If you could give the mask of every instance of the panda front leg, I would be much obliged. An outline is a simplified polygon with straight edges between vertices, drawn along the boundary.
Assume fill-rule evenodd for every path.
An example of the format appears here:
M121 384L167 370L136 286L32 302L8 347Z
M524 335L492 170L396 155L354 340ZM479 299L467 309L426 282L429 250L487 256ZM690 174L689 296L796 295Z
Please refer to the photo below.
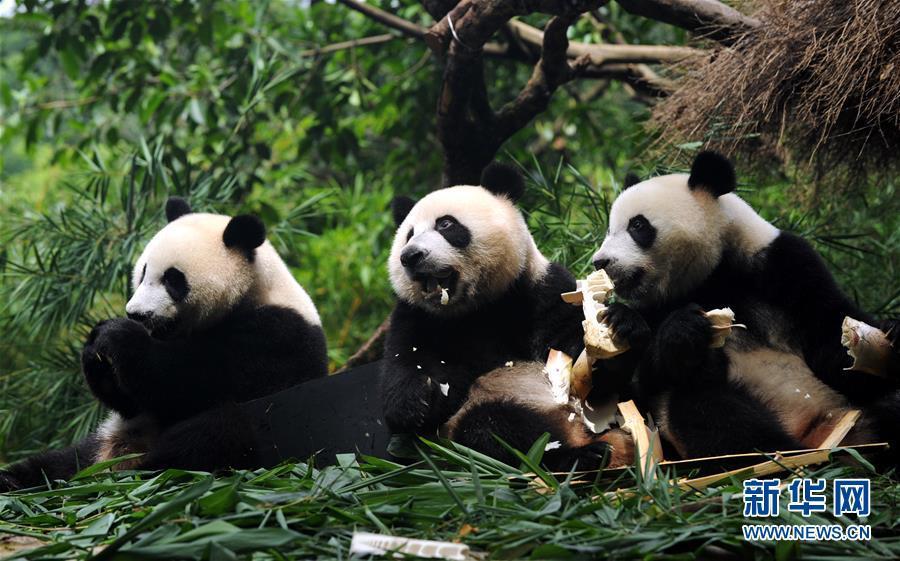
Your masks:
M186 413L203 409L216 401L214 393L219 388L210 383L209 371L217 371L227 380L226 369L212 360L203 363L190 353L183 352L188 345L155 340L141 323L126 318L116 318L99 323L91 334L82 356L86 379L94 394L106 405L128 419L139 413L146 413L163 420L184 417Z
M391 359L384 359L381 375L381 395L384 417L392 433L433 436L441 423L451 413L448 406L451 400L459 401L459 394L468 390L456 384L446 384L447 396L443 394L440 383L418 369Z
M137 414L139 409L133 399L125 393L120 382L120 373L133 368L125 354L139 353L144 345L145 336L149 340L149 333L138 323L127 319L119 318L100 322L92 329L87 338L81 354L82 371L89 388L96 398L107 407L127 417L131 417Z
M638 372L638 384L642 393L654 394L672 386L685 387L704 385L714 382L724 382L728 370L712 363L721 352L710 349L713 336L712 324L697 304L690 304L669 314L659 327L648 348L648 352Z
M597 381L589 398L590 403L606 401L614 394L622 400L630 400L634 374L652 339L652 335L649 325L640 313L622 303L613 303L608 306L599 319L609 327L615 341L619 344L627 344L629 350L613 357L595 361L593 367L593 375Z
M0 493L46 485L47 481L63 480L68 479L82 469L93 464L98 450L98 441L95 434L91 434L74 445L62 449L50 450L42 452L10 465L0 470Z

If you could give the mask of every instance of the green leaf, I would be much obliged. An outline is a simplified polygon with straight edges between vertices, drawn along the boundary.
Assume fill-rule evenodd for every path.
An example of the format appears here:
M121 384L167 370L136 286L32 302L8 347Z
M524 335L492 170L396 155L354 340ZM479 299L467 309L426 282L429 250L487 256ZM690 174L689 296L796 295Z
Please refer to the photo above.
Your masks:
M574 554L570 551L557 545L551 544L544 544L533 549L530 556L531 559L569 559L574 557Z
M237 532L241 530L239 527L222 520L216 520L200 526L182 534L172 540L174 543L183 542L189 542L203 538L207 538ZM218 513L209 513L212 514L220 514Z
M99 561L112 558L118 550L128 543L141 532L156 525L172 514L179 511L187 505L200 497L209 490L214 480L213 476L208 476L180 493L173 499L156 506L151 513L130 528L120 537L107 546L94 557L94 561Z
M60 61L67 76L73 81L77 79L80 73L80 61L74 51L69 49L66 49L59 51Z
M92 476L118 464L143 456L143 453L135 453L125 455L93 464L83 469L70 478L70 481L77 481Z
M13 103L13 99L12 90L7 80L0 80L0 101L2 101L3 105L7 107L12 107Z
M559 487L559 483L553 475L542 468L529 457L508 444L496 435L492 435L495 439L498 442L511 453L515 455L526 467L536 475L550 487L556 491Z
M547 446L550 440L550 434L545 432L534 442L527 453L527 455L533 464L539 464L541 462Z
M237 488L240 482L238 478L234 483L223 487L202 498L198 503L201 513L206 516L212 516L221 514L232 509L238 500Z
M137 47L141 43L144 33L144 26L140 21L136 20L132 20L129 29L129 41L133 47Z
M204 125L206 121L203 110L200 103L196 98L192 98L189 103L189 113L193 121L199 125Z

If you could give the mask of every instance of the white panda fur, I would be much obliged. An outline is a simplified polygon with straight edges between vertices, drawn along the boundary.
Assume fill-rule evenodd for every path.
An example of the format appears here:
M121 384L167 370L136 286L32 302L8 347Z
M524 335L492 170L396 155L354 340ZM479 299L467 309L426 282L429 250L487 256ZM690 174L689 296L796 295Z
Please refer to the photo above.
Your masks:
M524 273L531 282L539 282L548 270L549 262L537 248L521 214L509 198L493 194L481 186L460 185L438 190L430 193L418 201L397 229L399 233L413 231L413 237L408 240L402 235L397 235L393 242L388 262L390 281L395 294L401 299L411 304L424 306L438 314L462 314L481 302L492 300L501 294ZM437 265L453 267L459 274L457 291L450 291L448 304L442 306L437 298L426 298L421 288L406 274L400 260L400 252L411 243L426 245L431 252L431 256ZM474 234L465 254L455 250L435 229L436 220L445 215L466 217L465 226Z
M268 240L256 248L253 261L249 262L243 255L228 248L221 243L221 236L232 217L206 213L188 213L172 221L154 235L136 262L132 276L133 294L126 306L126 314L139 314L151 311L163 317L173 317L179 313L187 313L195 323L187 328L195 328L214 321L232 309L241 300L246 299L258 305L272 305L293 309L312 325L321 325L320 317L310 297L296 280ZM167 267L175 267L190 274L194 284L186 302L174 303L158 279Z

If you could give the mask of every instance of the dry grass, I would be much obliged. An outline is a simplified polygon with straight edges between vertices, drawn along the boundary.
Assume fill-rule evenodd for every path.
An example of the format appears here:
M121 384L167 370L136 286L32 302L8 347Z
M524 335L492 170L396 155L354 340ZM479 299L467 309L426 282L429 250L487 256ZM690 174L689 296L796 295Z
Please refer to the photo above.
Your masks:
M656 107L653 121L667 144L700 139L717 148L759 161L773 155L820 175L838 170L852 173L862 170L879 173L896 169L900 157L900 2L885 0L757 0L751 4L764 25L746 34L731 48L722 48L690 64L678 90Z

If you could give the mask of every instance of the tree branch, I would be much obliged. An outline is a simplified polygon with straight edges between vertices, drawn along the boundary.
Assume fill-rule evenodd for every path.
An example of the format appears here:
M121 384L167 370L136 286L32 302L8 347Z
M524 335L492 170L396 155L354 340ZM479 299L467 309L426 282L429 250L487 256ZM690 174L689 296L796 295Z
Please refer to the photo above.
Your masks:
M494 157L502 144L546 108L552 95L559 86L575 78L597 78L622 80L646 96L659 97L671 86L643 63L675 62L697 54L698 50L686 47L645 45L568 43L565 31L582 13L606 4L609 0L461 0L422 0L426 8L435 17L449 10L430 30L357 0L339 0L345 5L408 36L424 40L435 51L445 56L446 63L437 108L437 131L444 153L444 185L472 183L479 181L481 171ZM528 82L519 94L496 113L491 108L484 78L482 55L498 56L531 63L536 51L540 54ZM551 36L523 22L509 20L515 16L535 12L554 14L547 26ZM501 27L510 35L506 45L488 42ZM715 4L714 0L692 0L708 4ZM663 2L687 2L691 0L659 0Z
M661 77L643 64L608 64L601 67L588 66L583 68L579 71L579 78L604 79L612 79L626 83L642 94L654 98L665 96L674 90L675 84L670 80Z
M444 171L442 184L446 185L463 184L477 184L482 170L493 158L500 146L494 131L495 115L489 104L483 69L483 61L480 55L454 42L451 47L447 57L437 109L437 135L444 152Z
M384 43L396 40L398 36L391 34L381 34L378 35L340 42L317 48L309 49L299 52L300 56L310 56L327 54L347 49Z
M427 37L428 29L373 6L357 0L337 0L342 4L365 15L374 21L378 22L388 27L399 31L406 36L417 39L425 39L427 45ZM509 56L509 51L506 46L493 43L488 43L484 45L484 52L489 55L503 57Z
M598 66L609 63L661 63L676 62L701 54L702 50L687 47L658 45L595 44L571 42L566 51L567 55L572 58L587 56L591 64ZM543 42L544 32L523 22L516 20L512 20L507 24L514 34L527 44L540 46Z
M744 14L716 0L617 0L618 4L629 13L673 25L724 44L731 44L737 36L760 25L760 20Z
M566 34L568 28L578 16L556 16L549 21L542 35L542 45L541 58L535 66L529 81L515 99L502 107L497 116L497 133L504 141L526 125L533 118L546 109L553 94L560 85L572 79L575 75L575 69L570 65L567 57L568 41ZM584 55L575 62L575 66L579 68L591 63Z
M432 17L434 21L438 21L444 17L449 11L455 7L459 0L422 0L421 3L426 10Z
M390 323L390 317L387 317L376 329L370 337L346 362L337 372L343 371L365 364L375 361L382 357L384 343Z
M606 4L610 0L463 0L446 15L429 29L426 35L426 41L435 52L442 53L448 49L451 39L455 37L459 43L473 50L479 50L487 41L506 21L515 16L539 13L561 16L576 16Z
M337 0L342 4L350 8L363 14L369 18L386 26L397 30L410 37L418 39L423 39L428 30L423 27L366 3L353 0Z

